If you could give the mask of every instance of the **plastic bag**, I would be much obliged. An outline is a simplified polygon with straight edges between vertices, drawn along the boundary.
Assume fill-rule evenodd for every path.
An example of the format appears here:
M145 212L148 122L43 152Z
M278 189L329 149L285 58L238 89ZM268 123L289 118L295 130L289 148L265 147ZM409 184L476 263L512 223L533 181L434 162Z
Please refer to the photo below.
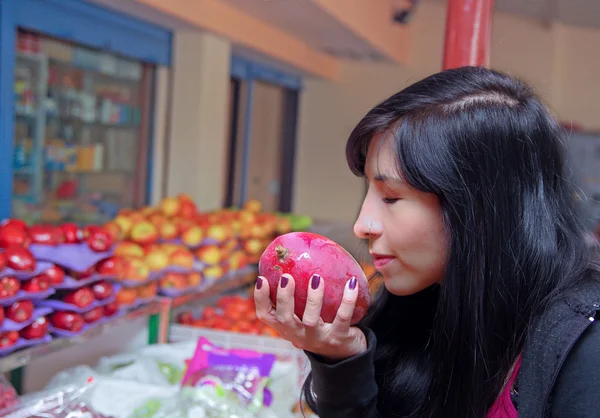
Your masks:
M99 361L96 369L100 374L120 379L152 384L159 385L178 385L181 381L185 367L185 359L188 358L194 349L194 345L188 345L183 348L175 345L170 345L165 344L153 346L145 347L134 353L125 353L103 358Z
M210 403L209 408L217 408L212 403L219 402L223 404L226 400L255 412L265 406L271 405L272 393L266 388L271 371L276 361L276 355L247 350L225 349L218 347L205 338L200 336L194 356L189 362L187 371L182 382L183 387L203 388L203 391L187 391L195 394L196 401L205 404Z
M73 385L67 386L59 390L49 391L34 395L26 398L22 398L20 405L1 411L0 415L6 418L45 418L49 417L58 418L117 418L106 415L100 414L91 407L88 397L94 386L94 379L90 378L84 385Z
M0 374L0 411L9 408L17 406L20 402L16 391L12 385L4 376Z

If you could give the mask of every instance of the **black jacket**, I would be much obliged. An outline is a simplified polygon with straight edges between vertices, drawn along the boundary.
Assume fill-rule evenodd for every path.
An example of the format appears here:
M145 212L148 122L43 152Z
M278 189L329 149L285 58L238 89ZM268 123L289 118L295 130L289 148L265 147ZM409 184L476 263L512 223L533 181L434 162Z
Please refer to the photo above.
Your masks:
M600 418L600 327L595 323L596 315L600 307L600 282L590 280L580 286L568 296L551 305L531 332L525 347L522 366L518 378L518 396L517 405L520 418ZM315 355L307 353L312 366L313 378L313 390L317 398L319 418L369 418L382 416L377 412L377 399L378 389L375 379L374 357L377 341L373 332L365 328L368 345L367 351L357 356L332 365L321 362Z

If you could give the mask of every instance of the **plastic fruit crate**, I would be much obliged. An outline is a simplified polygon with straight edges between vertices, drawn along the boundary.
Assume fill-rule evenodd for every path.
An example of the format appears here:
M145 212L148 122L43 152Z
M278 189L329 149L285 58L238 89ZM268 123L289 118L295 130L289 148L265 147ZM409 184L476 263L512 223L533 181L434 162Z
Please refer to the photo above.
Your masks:
M206 338L217 346L228 349L240 349L253 350L258 352L274 354L280 361L292 361L296 363L299 373L299 378L297 383L298 394L307 375L310 370L310 366L307 358L303 351L296 348L289 342L280 338L270 337L217 330L206 328L193 327L177 324L171 324L169 339L172 342L179 342L192 340L196 340L201 336Z

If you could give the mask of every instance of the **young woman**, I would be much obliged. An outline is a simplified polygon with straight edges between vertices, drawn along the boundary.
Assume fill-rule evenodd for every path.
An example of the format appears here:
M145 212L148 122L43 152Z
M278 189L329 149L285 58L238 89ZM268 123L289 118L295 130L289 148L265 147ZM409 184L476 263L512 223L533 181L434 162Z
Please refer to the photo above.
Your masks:
M527 85L501 73L481 68L467 67L435 74L408 87L372 109L359 123L347 141L346 154L351 171L365 178L368 190L354 228L357 236L369 241L369 248L385 285L376 297L366 318L355 327L349 321L357 295L356 280L350 280L336 318L330 325L319 318L326 277L311 278L307 307L301 319L293 314L294 278L284 275L279 283L276 308L271 305L267 280L258 277L255 295L258 316L308 355L313 369L303 391L308 404L321 418L340 417L492 418L517 417L587 418L600 416L600 327L593 322L600 307L600 285L594 261L595 252L577 215L575 198L567 179L560 128Z

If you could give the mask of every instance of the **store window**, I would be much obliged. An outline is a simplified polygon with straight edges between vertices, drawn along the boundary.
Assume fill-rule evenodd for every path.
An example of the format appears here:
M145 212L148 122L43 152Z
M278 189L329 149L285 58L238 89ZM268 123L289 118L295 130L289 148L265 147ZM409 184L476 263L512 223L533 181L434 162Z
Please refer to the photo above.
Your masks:
M14 216L33 223L75 222L80 224L104 222L114 217L120 208L141 206L145 203L151 103L154 66L143 62L37 34L19 30L18 35L14 85L15 95L15 116L13 170L14 174L12 211Z
M225 206L242 206L247 200L258 200L264 210L290 212L292 205L294 164L295 160L296 129L299 95L299 85L287 81L284 76L259 65L244 62L234 58L234 68L230 83L230 101L228 178ZM239 70L241 64L246 64L246 71Z

